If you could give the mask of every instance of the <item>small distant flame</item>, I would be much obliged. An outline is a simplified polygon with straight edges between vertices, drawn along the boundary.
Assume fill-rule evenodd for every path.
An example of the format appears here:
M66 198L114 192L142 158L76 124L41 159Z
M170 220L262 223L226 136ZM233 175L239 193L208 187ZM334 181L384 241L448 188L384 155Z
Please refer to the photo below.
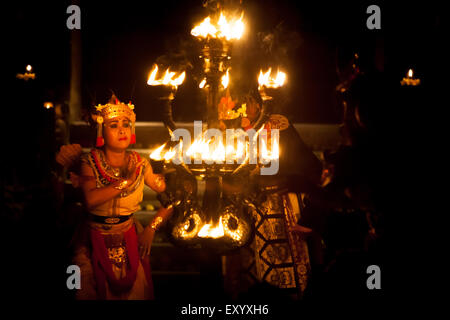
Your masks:
M50 109L53 108L53 103L51 102L44 102L44 106L46 109Z
M199 87L200 89L201 87L201 89L205 87L206 82L206 78L205 78L200 82Z
M413 75L413 69L409 69L405 77L400 81L401 85L414 86L420 85L421 81L419 78L414 78Z
M243 21L243 12L239 19L232 20L228 21L222 11L216 25L212 24L209 16L203 20L200 24L196 26L191 30L191 34L197 37L208 38L206 37L219 38L224 38L228 40L236 39L240 39L244 32L245 27Z
M149 85L155 86L158 85L168 85L172 86L176 88L183 83L183 82L185 78L185 72L183 72L177 77L173 79L176 73L174 72L170 72L168 67L165 72L163 77L159 79L155 79L158 72L158 66L155 64L153 68L150 73L147 83Z
M221 81L222 85L224 88L225 90L228 87L229 83L229 68L228 68L225 74L222 76Z
M33 71L32 70L32 66L31 65L27 65L26 67L26 71L29 72Z
M269 68L267 72L263 73L261 69L258 79L259 89L260 89L264 86L268 88L277 88L283 86L286 80L286 73L283 72L278 70L277 74L275 78L271 77L271 74L272 68Z

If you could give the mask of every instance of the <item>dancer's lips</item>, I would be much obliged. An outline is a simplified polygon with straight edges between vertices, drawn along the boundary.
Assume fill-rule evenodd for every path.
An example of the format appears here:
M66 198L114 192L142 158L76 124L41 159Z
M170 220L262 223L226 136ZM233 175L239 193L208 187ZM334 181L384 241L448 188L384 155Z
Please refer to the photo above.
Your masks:
M120 140L118 141L126 141L127 139L127 137L123 137L118 139Z

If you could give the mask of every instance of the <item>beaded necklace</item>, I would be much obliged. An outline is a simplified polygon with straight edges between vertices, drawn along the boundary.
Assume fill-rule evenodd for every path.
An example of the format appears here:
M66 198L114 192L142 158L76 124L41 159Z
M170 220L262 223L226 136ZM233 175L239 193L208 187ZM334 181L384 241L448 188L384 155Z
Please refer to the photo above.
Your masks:
M105 186L118 180L123 178L120 175L120 169L114 168L108 164L104 155L102 152L96 149L92 149L90 153L91 162L97 174L96 174L101 185ZM140 184L141 179L141 174L143 171L144 166L140 166L140 167L136 169L136 173L137 177L133 185L128 188L126 192L124 192L119 196L123 197L133 192ZM141 159L138 153L133 151L128 154L129 158L129 161L133 161L134 163L138 163Z

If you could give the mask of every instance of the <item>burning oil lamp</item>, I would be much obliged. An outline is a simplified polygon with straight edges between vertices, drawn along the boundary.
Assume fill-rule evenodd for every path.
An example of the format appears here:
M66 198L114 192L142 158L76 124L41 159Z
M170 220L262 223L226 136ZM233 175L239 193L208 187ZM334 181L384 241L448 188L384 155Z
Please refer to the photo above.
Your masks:
M415 86L420 85L420 79L418 78L414 78L413 75L413 70L411 69L409 69L407 73L406 77L403 78L400 83L401 83L402 86L406 85L409 86Z
M259 91L263 103L260 114L253 127L246 132L241 127L241 117L246 117L246 105L236 105L229 92L233 71L231 65L233 43L241 38L245 30L244 17L243 13L233 16L219 8L210 8L211 14L191 29L191 35L202 45L198 56L203 66L198 87L205 93L205 105L206 125L197 127L194 121L194 140L190 140L190 133L181 134L178 141L169 141L151 151L150 160L153 165L165 172L172 170L176 176L173 188L168 184L167 190L183 197L169 223L169 238L178 245L199 245L209 247L230 249L242 246L249 242L254 232L254 226L250 212L255 206L247 196L246 184L251 170L266 166L268 162L278 159L279 153L278 139L274 139L270 149L267 143L260 143L259 148L260 162L257 161L258 148L257 141L268 134L259 136L270 115L274 90L283 86L286 81L286 74L280 70L273 76L270 68L259 76ZM182 84L186 73L176 73L168 68L159 75L158 66L154 65L149 75L147 85L158 86L165 90L161 99L165 100L163 116L163 120L173 140L180 132L172 118L172 103L178 86ZM198 199L196 190L199 184L205 187L202 198ZM226 133L225 139L222 133Z
M158 86L163 88L163 92L159 99L164 101L164 110L163 114L164 118L164 122L170 134L176 129L175 123L172 118L172 111L171 104L173 100L178 88L184 81L186 75L185 71L175 77L176 72L170 71L168 67L165 72L163 77L157 78L158 72L158 67L155 63L150 73L147 82L148 85L153 86Z
M149 85L163 85L172 87L176 90L178 86L182 84L185 78L185 71L184 71L179 75L175 78L176 72L171 72L168 67L165 72L163 78L156 79L156 76L158 72L158 67L155 63L152 70L150 73L147 83Z
M267 72L263 73L262 69L261 71L260 69L260 73L258 77L258 82L259 86L258 89L261 90L265 87L268 88L278 88L283 86L286 80L286 73L282 72L283 71L278 70L276 76L272 77L271 73L273 68L269 68Z
M16 78L26 80L24 81L28 81L30 79L34 80L35 78L35 73L32 72L32 68L33 69L31 65L27 65L25 69L26 69L26 72L22 74L20 73L16 74Z
M53 103L51 102L44 102L44 108L49 109L53 108Z

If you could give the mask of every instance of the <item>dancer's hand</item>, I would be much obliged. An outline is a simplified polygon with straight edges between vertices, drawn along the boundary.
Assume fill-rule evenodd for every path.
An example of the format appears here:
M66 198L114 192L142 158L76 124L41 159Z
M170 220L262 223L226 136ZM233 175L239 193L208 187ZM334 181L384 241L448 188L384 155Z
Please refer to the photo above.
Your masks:
M129 181L129 184L127 185L130 185L135 181L137 176L137 172L139 168L144 162L144 160L142 160L137 163L132 162L134 161L129 161L127 168L124 174L123 175L125 179Z
M70 145L65 145L61 146L60 150L56 156L56 161L62 166L66 168L68 168L73 165L80 156L82 152L82 150L81 145L77 144L68 144Z
M139 243L139 253L141 257L141 258L145 258L146 256L150 255L151 247L154 238L155 230L149 227L151 226L147 226L141 234L140 233L138 237Z

